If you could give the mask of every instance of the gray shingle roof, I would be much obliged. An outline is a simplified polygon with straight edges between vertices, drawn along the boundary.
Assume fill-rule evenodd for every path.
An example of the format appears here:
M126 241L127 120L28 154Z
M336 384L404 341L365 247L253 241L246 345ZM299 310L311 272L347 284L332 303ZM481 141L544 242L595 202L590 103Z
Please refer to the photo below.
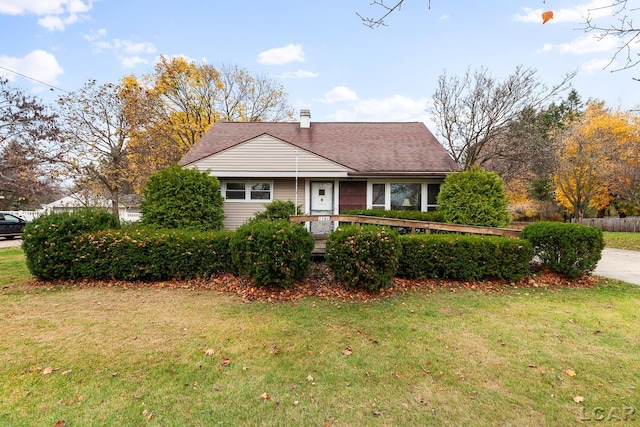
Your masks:
M312 122L310 128L300 128L299 123L285 122L220 122L215 124L183 158L179 163L184 166L188 165L264 134L274 137L352 169L358 174L381 174L386 173L411 174L444 173L458 170L458 166L425 125L419 122Z

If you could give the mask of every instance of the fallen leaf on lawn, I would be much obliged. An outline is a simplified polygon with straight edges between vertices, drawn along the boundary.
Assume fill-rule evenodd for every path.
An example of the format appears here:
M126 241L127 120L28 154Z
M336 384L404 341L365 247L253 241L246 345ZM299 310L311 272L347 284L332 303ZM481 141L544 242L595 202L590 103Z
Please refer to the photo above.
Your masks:
M54 427L65 427L66 425L66 421L62 420L60 420L55 423Z
M353 352L353 350L351 346L348 346L341 352L345 355L351 355Z
M153 418L154 414L153 412L146 409L143 412L143 414L146 418L147 421L151 420Z
M270 400L270 398L271 398L269 394L265 392L266 393L263 393L260 397L265 401Z
M47 375L52 373L53 372L53 368L51 366L47 366L49 367L44 368L42 372L43 375Z
M564 371L566 372L565 373L570 377L575 377L576 375L575 371L571 370L572 369L568 369Z
M80 395L77 396L77 401L82 401L84 398L84 396Z
M71 370L68 370L64 371L60 374L63 375L67 375L71 373L73 371Z
M221 360L221 365L224 366L229 366L230 363L230 359L227 357L222 357Z
M531 368L537 368L537 365L533 364L529 364L528 367Z
M583 396L576 396L574 397L573 398L574 402L577 403L581 403L585 401L583 400L585 400Z
M210 348L205 351L205 355L210 356L214 354L215 352L215 350Z
M314 381L314 377L311 375L310 374L307 378L307 381L313 382Z
M277 345L274 344L271 348L270 351L271 354L277 355L279 353L279 349Z

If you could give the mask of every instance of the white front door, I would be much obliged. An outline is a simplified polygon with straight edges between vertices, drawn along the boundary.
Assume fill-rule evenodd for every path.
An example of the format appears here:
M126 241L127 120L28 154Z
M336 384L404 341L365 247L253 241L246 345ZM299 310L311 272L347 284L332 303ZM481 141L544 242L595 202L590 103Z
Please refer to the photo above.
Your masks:
M311 214L315 215L322 214L333 214L333 204L334 200L333 191L333 182L311 182Z
M334 182L311 182L311 189L310 212L311 215L332 215L334 212ZM327 234L333 230L333 221L315 221L310 223L310 229L313 234Z

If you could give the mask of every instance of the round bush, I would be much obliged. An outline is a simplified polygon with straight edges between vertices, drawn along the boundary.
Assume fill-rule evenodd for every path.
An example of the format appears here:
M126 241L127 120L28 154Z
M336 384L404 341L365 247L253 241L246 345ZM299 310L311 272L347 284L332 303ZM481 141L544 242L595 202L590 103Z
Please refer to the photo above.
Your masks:
M32 275L40 279L69 278L72 264L76 256L76 250L73 243L75 238L83 234L100 230L119 228L118 219L112 214L103 210L87 210L80 211L48 214L43 215L26 225L22 239L22 247L25 253L27 266Z
M338 280L349 286L372 290L392 286L394 277L398 266L398 261L401 248L399 241L398 233L387 228L371 226L364 227L358 226L344 226L328 235L326 246L326 262Z
M141 209L142 223L146 226L170 229L174 228L193 229L201 231L216 230L222 230L224 217L223 206L224 200L220 192L220 185L218 179L207 174L193 169L184 169L176 165L153 174L147 182L142 192L144 197L141 203Z
M600 258L604 247L604 241L602 231L598 228L580 224L553 222L540 222L524 227L519 238L529 240L533 246L534 254L541 260L542 265L556 272L564 274L570 277L579 277L585 274L589 274L595 269Z
M507 209L508 203L504 190L503 181L496 173L485 171L478 167L473 167L469 170L448 175L441 187L438 197L439 210L442 214L446 222L456 224L495 227L506 227L510 222L511 218Z
M283 220L277 221L254 221L244 224L235 231L229 243L233 262L236 272L250 277L259 285L275 284L284 287L288 286L305 277L308 272L314 245L314 237L302 225Z

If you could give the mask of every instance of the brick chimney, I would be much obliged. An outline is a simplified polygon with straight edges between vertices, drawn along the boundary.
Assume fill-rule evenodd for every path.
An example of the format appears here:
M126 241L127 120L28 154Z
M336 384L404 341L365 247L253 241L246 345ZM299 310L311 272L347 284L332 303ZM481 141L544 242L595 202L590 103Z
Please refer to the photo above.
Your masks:
M310 126L310 118L311 120L310 110L306 109L302 110L300 110L300 128L309 128Z

